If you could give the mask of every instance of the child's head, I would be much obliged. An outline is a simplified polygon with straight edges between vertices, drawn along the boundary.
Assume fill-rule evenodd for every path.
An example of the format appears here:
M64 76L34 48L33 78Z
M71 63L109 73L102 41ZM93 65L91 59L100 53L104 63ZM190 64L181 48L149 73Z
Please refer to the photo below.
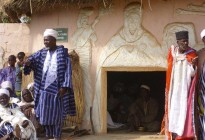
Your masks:
M0 91L0 104L5 107L9 104L10 96L9 91L6 89L1 88Z
M24 60L25 54L24 52L19 52L17 55L18 60L21 62Z
M16 59L17 58L13 55L10 55L8 59L8 62L11 67L15 67Z
M22 98L25 102L29 102L28 103L33 101L33 98L31 93L28 89L24 89L23 91L22 89Z

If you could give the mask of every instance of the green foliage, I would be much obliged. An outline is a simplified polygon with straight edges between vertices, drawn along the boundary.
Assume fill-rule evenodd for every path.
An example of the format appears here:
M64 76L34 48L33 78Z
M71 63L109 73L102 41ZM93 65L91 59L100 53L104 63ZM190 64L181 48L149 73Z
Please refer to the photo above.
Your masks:
M10 18L2 12L0 12L0 23L10 23Z

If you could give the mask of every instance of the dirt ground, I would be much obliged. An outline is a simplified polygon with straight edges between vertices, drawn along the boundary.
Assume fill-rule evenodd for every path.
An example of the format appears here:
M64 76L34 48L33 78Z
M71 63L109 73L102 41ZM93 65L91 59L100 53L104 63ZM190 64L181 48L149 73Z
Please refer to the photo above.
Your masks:
M107 134L103 135L92 135L88 136L76 137L70 140L153 140L151 139L155 140L153 139L160 140L164 140L165 138L166 137L157 135L149 134L145 135L137 134Z
M63 133L62 138L62 140L155 140L153 139L158 140L164 140L165 138L165 136L159 135L155 134L157 133L140 132L133 132L131 133L120 133L122 134L116 133L112 133L97 135L90 135L78 136L70 137L71 133ZM39 140L47 140L44 138L39 138Z
M145 134L139 133L134 133L130 134L110 134L94 135L90 135L78 137L66 137L66 135L63 136L63 140L155 140L153 139L158 140L164 140L165 138L166 137L162 136L156 134L144 133Z
M84 135L74 135L74 131L70 131L69 129L65 129L67 130L63 130L62 136L62 140L155 140L164 140L165 138L165 136L163 135L158 135L157 132L143 132L139 131L129 132L125 130L110 131L106 134L99 134L93 135L90 131L86 131L89 133L84 133ZM37 140L46 140L45 137L42 137Z

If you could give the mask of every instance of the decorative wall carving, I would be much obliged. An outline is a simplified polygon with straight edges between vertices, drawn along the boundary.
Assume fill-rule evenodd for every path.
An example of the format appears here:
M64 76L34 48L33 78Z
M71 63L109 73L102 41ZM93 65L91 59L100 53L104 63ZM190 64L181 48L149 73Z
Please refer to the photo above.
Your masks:
M91 24L89 24L89 17L93 14L93 10L95 10L91 7L86 7L88 8L82 8L80 11L79 16L77 22L77 29L74 33L71 39L72 41L72 46L73 44L75 50L78 54L80 59L80 64L82 69L83 75L83 85L84 91L83 89L85 100L85 107L84 124L86 120L88 123L90 119L90 108L92 105L92 101L91 103L93 92L91 86L90 68L91 64L92 56L92 47L94 47L96 42L97 38L94 28L95 26L99 21L101 16L102 16L106 13L105 9L102 9L102 7L99 11L99 14Z
M79 56L80 60L80 65L82 70L83 76L83 92L85 100L85 114L83 119L86 121L88 121L90 120L89 109L91 105L92 90L91 85L90 70L90 66L92 58L92 47L93 47L95 42L97 39L97 37L94 30L92 25L88 23L89 19L89 18L93 13L93 8L91 7L87 8L85 8L80 10L79 16L77 22L77 29L74 33L71 39L73 44L72 44L75 48L75 50Z
M130 4L125 8L124 13L124 25L110 40L104 48L100 56L97 68L95 98L94 96L93 111L94 125L96 132L100 132L102 128L102 124L101 103L101 76L101 68L103 67L124 66L129 67L127 66L138 67L147 67L145 66L154 67L166 67L166 59L164 58L163 51L161 47L153 35L148 32L144 28L141 23L142 19L142 9L140 3L135 2Z
M165 29L164 27L163 36L162 47L164 51L164 55L165 53L167 56L168 50L169 49L171 45L177 45L176 43L176 39L175 32L181 31L185 30L183 31L188 31L189 33L189 46L195 48L196 43L197 45L196 40L195 29L193 23L171 23L167 25L166 25Z
M176 9L176 13L179 14L183 14L198 15L205 15L205 2L200 5L189 4L187 7L187 9L184 9L180 8Z

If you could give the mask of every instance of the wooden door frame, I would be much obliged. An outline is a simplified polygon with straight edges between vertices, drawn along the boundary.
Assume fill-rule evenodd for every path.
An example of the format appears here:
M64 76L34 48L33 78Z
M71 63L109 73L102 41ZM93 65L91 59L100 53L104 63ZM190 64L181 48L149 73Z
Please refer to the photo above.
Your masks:
M102 123L102 133L107 133L107 72L112 71L121 72L125 71L123 72L148 72L146 71L153 72L159 72L166 71L166 68L160 67L102 67L101 70L101 108L102 120L101 125Z

